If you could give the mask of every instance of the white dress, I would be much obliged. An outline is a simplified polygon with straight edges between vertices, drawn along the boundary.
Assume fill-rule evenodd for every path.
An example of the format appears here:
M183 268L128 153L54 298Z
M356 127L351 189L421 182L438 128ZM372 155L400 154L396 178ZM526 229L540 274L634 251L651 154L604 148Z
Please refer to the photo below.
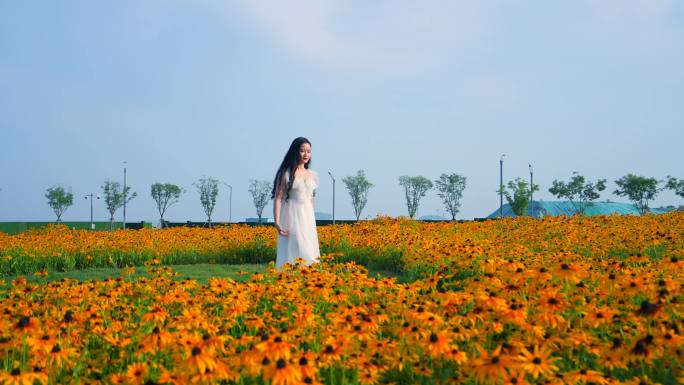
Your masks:
M317 261L320 255L313 203L312 199L314 191L319 186L319 179L316 172L308 169L308 175L296 175L289 193L289 199L285 200L286 194L282 194L280 217L280 227L289 232L288 237L278 234L277 247L276 267L279 268L287 263L294 263L297 258L302 258L308 266ZM287 186L290 173L286 171L280 182L282 186Z

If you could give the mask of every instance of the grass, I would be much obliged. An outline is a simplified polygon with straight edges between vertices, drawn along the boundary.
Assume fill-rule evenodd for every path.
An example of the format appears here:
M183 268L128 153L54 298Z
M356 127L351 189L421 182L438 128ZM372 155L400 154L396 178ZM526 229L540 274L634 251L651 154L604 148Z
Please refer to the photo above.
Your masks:
M174 279L181 280L188 278L195 280L205 285L211 277L227 277L240 282L246 282L253 273L265 273L268 265L264 264L243 264L239 265L229 264L187 264L183 265L169 265L178 274ZM24 276L27 281L36 283L67 279L75 279L80 281L99 280L121 277L136 279L140 277L150 277L145 266L135 267L135 272L127 276L124 268L99 268L75 269L64 272L60 271L49 272L45 278L31 274ZM395 277L402 278L396 273L385 270L369 270L368 275L376 278ZM9 284L16 278L23 275L7 275L9 276L0 276L0 280L4 280Z

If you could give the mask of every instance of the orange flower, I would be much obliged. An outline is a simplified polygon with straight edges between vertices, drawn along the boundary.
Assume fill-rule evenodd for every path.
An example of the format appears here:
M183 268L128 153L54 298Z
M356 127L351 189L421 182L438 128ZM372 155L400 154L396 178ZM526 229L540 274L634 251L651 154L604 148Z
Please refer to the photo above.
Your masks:
M144 380L148 372L147 367L144 363L135 363L130 365L129 364L126 374L127 381L132 384L140 384L144 383Z
M481 355L472 361L474 377L483 382L495 382L500 380L507 372L506 368L513 368L513 361L510 357L501 354L502 346L498 347L490 354L480 347L476 347Z
M596 371L584 369L580 369L569 373L566 377L566 381L569 385L582 384L592 383L597 384L607 384L608 382L601 373Z
M295 384L301 380L301 373L298 367L289 363L283 358L279 358L274 365L269 365L267 369L264 372L264 378L271 381L271 385L290 385Z
M452 349L450 345L450 340L447 335L443 332L433 332L423 343L430 355L434 357L438 357L443 355L449 353Z
M208 371L212 371L216 369L218 365L216 360L212 353L212 348L207 348L203 349L201 346L195 345L191 346L186 358L185 363L187 367L196 369L200 373L204 373Z
M0 371L0 383L7 385L33 385L35 377L34 373L28 372L22 372L20 369L16 368L9 372Z
M552 363L560 358L550 358L550 351L546 349L535 346L532 352L523 347L521 354L517 359L520 364L520 369L524 372L532 375L534 379L536 379L541 376L549 377L559 369Z

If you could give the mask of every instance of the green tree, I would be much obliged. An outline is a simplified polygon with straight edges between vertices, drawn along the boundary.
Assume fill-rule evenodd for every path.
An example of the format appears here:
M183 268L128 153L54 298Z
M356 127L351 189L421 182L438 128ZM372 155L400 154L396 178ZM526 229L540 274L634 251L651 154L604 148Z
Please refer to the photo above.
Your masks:
M70 192L66 192L62 186L58 186L54 187L48 188L45 196L48 200L48 203L55 213L57 217L57 222L61 222L61 217L66 210L73 204L73 194Z
M678 180L678 179L668 175L668 179L667 181L666 188L674 191L675 194L683 198L684 198L684 179L682 179Z
M655 199L658 193L666 187L659 187L660 181L654 178L628 174L615 181L615 182L618 187L613 193L619 196L626 196L629 200L633 202L640 214L643 215L650 211L648 204L649 201Z
M252 179L250 182L249 191L252 196L253 200L256 210L258 218L258 223L261 223L263 210L268 203L270 199L271 189L272 191L272 184L268 181L261 181Z
M413 177L404 175L399 178L399 184L404 188L407 207L410 218L414 218L418 208L420 199L425 196L426 192L433 187L432 181L422 176L417 176Z
M584 215L587 208L591 207L594 201L600 197L600 192L605 190L606 186L606 179L600 179L594 183L590 182L586 182L585 177L574 172L569 182L554 180L552 186L548 191L559 199L567 199L573 206L576 215Z
M367 203L367 195L370 188L374 186L372 183L367 180L364 170L358 170L356 176L348 176L342 179L351 197L357 222L359 219L362 211Z
M103 191L104 200L108 211L110 214L110 230L113 230L114 215L117 210L124 205L124 201L127 205L127 203L137 196L136 192L129 194L131 187L127 185L124 192L124 190L119 182L116 182L107 180L101 187Z
M446 209L451 215L454 221L461 205L460 201L466 186L466 177L454 173L449 175L445 174L441 174L440 178L435 181L435 186L438 191L438 195L443 201Z
M531 186L523 179L517 178L513 181L508 181L508 189L504 189L504 186L500 186L499 193L503 193L512 210L516 216L526 216L531 196L535 191L539 191L539 186L535 184Z
M173 204L178 203L180 195L186 191L175 184L165 183L154 183L151 187L151 197L155 200L160 216L161 227L163 228L165 224L164 215L167 209Z
M200 195L200 200L206 215L207 215L207 223L210 228L212 227L211 217L216 204L216 202L219 190L218 185L218 180L211 178L204 177L193 183Z

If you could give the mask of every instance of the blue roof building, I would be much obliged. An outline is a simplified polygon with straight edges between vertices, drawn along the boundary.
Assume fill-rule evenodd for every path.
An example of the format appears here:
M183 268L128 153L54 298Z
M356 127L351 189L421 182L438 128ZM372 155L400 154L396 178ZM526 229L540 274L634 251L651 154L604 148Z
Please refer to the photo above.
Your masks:
M573 204L569 201L532 201L528 208L528 216L537 217L566 215L569 216L574 215L575 211ZM595 202L584 211L586 216L617 214L624 215L639 215L639 212L635 205L627 203L609 202ZM503 217L516 217L509 204L505 204L502 211ZM658 208L652 208L651 212L657 214L662 214L669 210ZM498 208L486 218L494 218L499 217L499 210Z

